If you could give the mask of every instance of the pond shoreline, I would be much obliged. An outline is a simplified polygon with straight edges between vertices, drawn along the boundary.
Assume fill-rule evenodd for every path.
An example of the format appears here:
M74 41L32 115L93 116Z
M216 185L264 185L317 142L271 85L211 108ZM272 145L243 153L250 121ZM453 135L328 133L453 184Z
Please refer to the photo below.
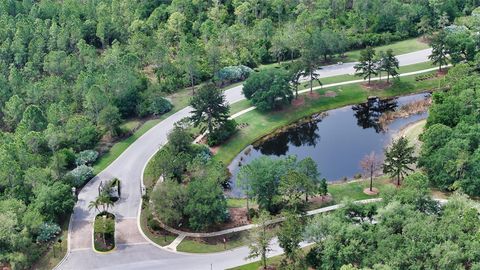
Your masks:
M338 118L338 114L355 114L349 110L358 105L366 104L370 102L385 103L392 101L394 104L395 111L401 108L406 104L410 104L422 99L423 95L432 93L432 91L422 91L417 93L385 98L369 97L366 102L343 106L335 109L317 112L308 116L304 117L293 123L281 127L269 134L260 138L237 154L233 160L228 166L229 171L232 173L232 186L235 186L235 176L240 167L248 163L253 159L260 156L272 156L272 157L289 155L302 150L303 149L307 151L301 152L299 158L304 158L310 155L319 155L311 150L320 147L316 143L320 144L320 136L324 140L324 136L328 137L328 136L332 137L332 134L338 133L342 131L341 127L345 125L356 128L362 127L359 122L355 125L351 123L340 122L336 125L339 126L338 130L334 129L330 134L324 134L330 132L325 130L332 123L321 123L325 118L332 117L330 122L334 121L332 119ZM375 131L380 134L374 136L383 136L378 143L382 148L389 145L390 141L398 137L398 134L402 134L406 128L419 122L424 120L426 111L420 112L415 111L408 115L402 114L402 116L392 122L392 129L388 128L384 131L380 130ZM287 139L281 137L277 138L280 142L280 152L275 152L276 143L263 147L269 147L265 149L261 148L262 144L267 142L273 138L274 142L277 136L291 136L285 134L288 130L296 136L295 134L302 131L294 130L310 122L312 126L317 124L315 123L324 124L323 129L320 125L320 129L314 127L312 134L316 132L317 139L314 138L310 140L317 140L312 146L308 146L308 142L301 142L296 145L292 145L292 140L285 145L283 145ZM329 183L342 183L354 181L358 179L356 176L360 171L359 169L358 173L346 172L344 178L337 174L337 177L329 177L327 172L327 178ZM238 191L233 190L226 193L231 197L238 197L235 195ZM327 143L330 150L324 150L326 155L328 156L328 151L331 151L331 145L336 141L331 141ZM345 136L354 136L355 133L347 133L351 130L346 129L347 135L343 134L345 141ZM357 170L352 165L347 162L346 166L350 167L349 171ZM316 164L328 164L329 162L335 165L335 161L321 162ZM408 122L409 121L415 121L412 123L408 123L404 126L398 126L404 122ZM371 150L373 151L382 150L377 146ZM361 137L355 141L358 143L362 144ZM370 129L373 127L369 126L362 129ZM338 162L338 157L337 160L337 167L341 167ZM272 150L272 146L274 152L268 152ZM371 113L371 110L366 110L370 113ZM379 113L374 110L373 109L374 113ZM299 137L306 134L300 134ZM340 139L338 143L342 143ZM331 172L329 176L333 176ZM423 118L417 120L416 118ZM383 103L378 106L384 105ZM344 147L344 145L339 146Z

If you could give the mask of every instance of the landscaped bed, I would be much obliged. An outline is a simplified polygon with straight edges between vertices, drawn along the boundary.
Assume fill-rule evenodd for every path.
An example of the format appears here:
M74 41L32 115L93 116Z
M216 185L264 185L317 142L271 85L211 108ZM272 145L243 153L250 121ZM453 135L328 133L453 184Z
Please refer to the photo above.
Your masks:
M143 209L141 213L140 219L140 225L145 235L151 240L158 245L162 246L166 246L173 242L177 236L177 235L169 232L162 228L159 222L154 219L149 209Z
M95 216L93 237L94 249L99 252L107 252L113 250L115 247L115 216L112 214L107 212L103 212Z
M177 247L177 251L193 253L207 253L218 252L235 248L248 244L248 231L243 231L219 236L198 238L194 237L186 237Z

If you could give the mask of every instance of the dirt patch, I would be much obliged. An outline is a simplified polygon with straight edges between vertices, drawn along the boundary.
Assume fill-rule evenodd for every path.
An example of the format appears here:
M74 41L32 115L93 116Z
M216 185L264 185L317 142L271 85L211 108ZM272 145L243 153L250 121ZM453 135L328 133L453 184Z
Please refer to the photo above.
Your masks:
M333 198L332 197L329 193L328 195L322 196L318 196L310 198L309 197L309 202L312 203L324 203L326 204L332 201Z
M369 83L368 82L360 84L362 85L360 86L364 89L369 91L384 90L392 86L394 84L390 81L391 82L383 81L373 81Z
M250 223L247 218L247 211L246 207L242 207L244 208L230 208L228 209L230 216L230 220L226 223L222 224L220 229L227 229L246 225L250 224Z
M315 91L314 92L310 92L307 94L309 98L315 100L321 97L321 95Z
M292 106L295 107L299 107L305 104L305 98L302 96L301 96L297 98L292 101Z
M397 119L402 118L406 118L410 116L423 113L428 110L432 102L432 100L430 97L428 98L412 102L404 105L394 111L386 112L381 115L378 121L379 125L384 129L386 129L390 123Z
M376 188L372 187L372 190L369 189L371 188L366 188L362 191L366 194L370 196L373 196L379 194L379 190Z
M336 97L337 95L337 93L333 91L329 91L331 90L327 91L324 95L326 97Z
M436 73L437 77L445 76L448 72L449 71L445 68L441 70L436 71L438 72Z

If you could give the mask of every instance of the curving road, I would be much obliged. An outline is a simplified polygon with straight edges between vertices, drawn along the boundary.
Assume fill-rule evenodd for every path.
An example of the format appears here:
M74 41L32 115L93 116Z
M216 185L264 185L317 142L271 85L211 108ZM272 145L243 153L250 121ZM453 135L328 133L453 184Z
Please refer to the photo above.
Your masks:
M152 128L126 149L121 156L89 182L80 192L71 219L69 231L69 250L66 257L56 268L61 269L169 269L202 270L224 269L244 264L249 249L245 247L220 253L210 254L184 254L170 251L153 245L143 235L137 225L139 210L141 203L141 181L144 168L148 161L162 145L166 143L168 133L173 127L174 123L190 115L191 108L187 107L172 115ZM114 252L107 254L98 254L92 250L92 223L95 213L88 210L88 203L98 195L98 187L101 181L109 180L115 176L122 181L122 198L114 207L112 211L117 216L116 233L117 248ZM402 66L414 64L428 61L431 50L428 49L397 56ZM353 74L353 67L355 63L345 63L341 65L324 66L320 73L322 78L346 74ZM229 103L234 103L244 99L241 85L225 91L226 99ZM283 251L275 244L273 250L270 255L276 255Z

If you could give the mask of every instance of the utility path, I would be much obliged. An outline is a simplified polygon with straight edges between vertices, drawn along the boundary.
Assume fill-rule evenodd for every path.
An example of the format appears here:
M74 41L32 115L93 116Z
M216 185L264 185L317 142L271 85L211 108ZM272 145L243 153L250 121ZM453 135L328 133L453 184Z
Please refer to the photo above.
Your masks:
M161 248L149 242L139 227L139 220L143 171L149 160L167 140L167 134L174 128L174 123L190 115L191 107L186 107L162 121L139 138L131 145L111 164L94 178L81 190L70 221L68 239L68 251L66 256L56 268L61 269L184 269L206 270L223 269L244 264L248 251L248 247L243 247L229 251L211 254L185 254L172 252L165 248ZM116 228L117 240L117 248L114 252L107 254L97 254L92 249L92 222L96 213L88 209L88 203L98 195L98 185L102 182L115 177L119 178L122 182L122 197L115 205L112 210L118 220ZM397 56L402 66L420 63L428 61L431 50L428 49ZM343 63L345 64L326 66L320 72L322 78L353 73L353 63ZM231 104L244 99L241 85L225 91L226 100ZM271 256L283 253L278 246L274 246Z

